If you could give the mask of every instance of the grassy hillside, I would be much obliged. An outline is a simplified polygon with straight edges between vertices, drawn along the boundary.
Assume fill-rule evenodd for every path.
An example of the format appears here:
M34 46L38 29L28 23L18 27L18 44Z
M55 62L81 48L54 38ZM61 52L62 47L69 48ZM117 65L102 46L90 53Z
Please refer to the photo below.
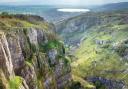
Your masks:
M121 81L119 80L124 81L128 86L128 24L119 24L118 22L116 23L106 24L98 26L95 26L89 29L88 28L86 39L84 40L83 41L78 49L77 49L75 54L78 59L79 60L75 61L72 63L73 73L74 74L85 79L89 77L101 77L114 80Z
M119 11L107 12L86 13L76 17L71 18L62 22L60 22L57 28L58 32L64 39L66 44L76 46L78 47L73 55L77 58L72 62L72 72L74 80L78 82L82 85L83 84L90 89L92 89L93 85L98 89L109 89L105 87L108 85L104 85L100 83L103 81L93 82L92 86L89 82L88 82L91 77L92 81L96 79L101 79L107 81L109 81L110 87L115 87L111 89L123 89L121 88L120 87L121 83L119 85L117 82L122 82L122 84L124 84L123 88L128 86L128 15L127 10L120 11L118 10ZM80 44L80 45L77 44L81 43Z
M128 14L126 9L126 11L124 10L120 11L116 11L104 12L90 12L77 16L61 22L56 25L57 30L58 34L60 34L64 39L65 43L71 45L75 45L75 46L81 42L85 37L86 39L86 33L87 33L86 31L95 26L106 25L121 24L127 24L128 21L126 20L128 19L127 14Z
M23 15L19 14L13 15L15 14L9 14L6 12L2 12L0 15L0 28L7 28L5 29L10 28L22 28L20 27L24 28L22 27L27 28L31 27L40 28L45 30L49 30L52 29L53 30L54 29L52 25L53 24L50 24L43 19L43 18L39 16L29 15Z

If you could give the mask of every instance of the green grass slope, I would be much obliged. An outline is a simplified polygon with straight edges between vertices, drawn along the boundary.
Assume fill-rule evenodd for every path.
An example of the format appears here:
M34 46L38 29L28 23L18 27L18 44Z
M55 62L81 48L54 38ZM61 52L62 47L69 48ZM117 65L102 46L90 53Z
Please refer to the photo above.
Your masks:
M31 28L29 27L33 28L31 27L36 28L42 29L46 31L47 31L51 29L53 30L54 28L53 29L53 24L50 24L43 19L42 17L34 15L29 15L15 14L10 14L6 12L4 12L0 14L0 26L1 30L3 28L7 29L10 28Z
M66 44L70 45L71 51L72 52L72 47L73 49L75 45L75 52L72 53L75 57L76 58L72 60L73 62L71 63L72 69L73 79L81 84L85 89L93 89L93 88L87 86L94 86L87 82L88 78L93 77L101 77L105 79L117 81L123 81L128 87L128 13L127 9L125 10L121 10L106 12L91 12L80 15L61 22L56 25L57 27L57 32L63 37ZM103 85L102 88L95 88L98 89L106 89ZM102 84L96 83L100 85Z
M94 77L101 77L109 79L118 80L123 80L128 86L128 24L120 24L117 22L118 23L104 24L106 25L95 26L91 28L87 31L87 35L85 40L81 43L80 47L77 49L75 54L78 59L78 60L73 62L72 64L73 74L75 74L75 75L83 78Z

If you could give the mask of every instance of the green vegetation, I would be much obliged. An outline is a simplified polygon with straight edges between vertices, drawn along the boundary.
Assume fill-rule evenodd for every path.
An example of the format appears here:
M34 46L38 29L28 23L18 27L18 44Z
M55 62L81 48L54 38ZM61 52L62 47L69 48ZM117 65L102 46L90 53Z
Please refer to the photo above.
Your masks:
M37 48L35 44L31 44L30 49L31 47L31 49L34 54L37 50Z
M33 67L32 62L32 60L29 60L25 61L25 64L29 66L29 67Z
M23 81L21 77L17 76L14 77L9 81L10 89L20 89L18 88L22 85L22 81Z
M124 60L121 55L124 55L124 53L127 48L127 46L123 44L120 44L122 45L116 47L116 49L114 49L114 44L119 43L120 43L125 39L128 37L128 34L126 34L128 30L125 29L128 29L128 26L124 25L114 25L111 27L105 27L104 33L103 35L103 31L101 28L105 26L101 26L97 28L92 28L89 30L87 39L82 42L78 50L77 49L75 54L78 59L78 60L73 62L72 64L73 74L75 74L77 76L82 77L97 76L104 77L110 79L117 80L121 80L125 81L126 84L128 84L128 74L127 74L124 72L120 72L124 70L125 71L128 67L128 66L124 64L127 64L127 61L124 61ZM95 42L98 38L98 41L104 41L104 42L108 41L108 43L99 44ZM97 87L102 87L102 88L96 88L99 89L105 89L107 88L103 88L105 86L101 86L97 85L100 83L96 83ZM115 27L120 27L120 29L114 28ZM111 34L108 33L112 32L111 33ZM112 35L113 33L114 35L114 36ZM120 54L119 56L118 53ZM121 59L123 60L120 60Z
M79 86L79 88L77 88L76 89L78 89L81 87L83 87L82 89L92 89L96 87L92 84L86 81L82 78L74 75L72 75L73 81L79 83L80 83L81 86ZM74 84L71 86L74 87ZM76 88L74 88L70 88L73 89L75 89ZM76 85L76 84L75 83L75 85Z
M96 87L96 89L106 89L108 88L104 86L106 85L103 85L100 81L96 81L94 84Z
M31 27L38 28L48 31L46 30L53 29L51 24L47 23L49 22L44 21L44 19L38 16L28 15L23 15L17 14L17 15L6 13L8 12L2 12L0 15L0 28L4 27L4 28L8 29L6 28L30 28Z
M77 49L73 48L75 49L74 55L74 59L71 64L72 68L72 72L73 76L76 76L82 79L84 80L81 80L77 78L74 80L79 80L79 81L82 86L82 81L86 81L86 78L91 77L103 77L103 78L115 80L120 81L120 80L124 81L127 86L128 84L128 75L127 71L128 65L127 57L128 49L128 30L127 15L128 13L126 11L120 12L122 11L115 11L111 12L103 12L89 13L83 14L79 16L74 17L67 20L63 21L57 25L58 27L57 29L59 34L63 37L68 46L70 44L72 49L74 45ZM99 82L96 82L94 85L99 88L96 89L106 89L104 85L103 86L99 86ZM75 44L79 43L78 44L78 45ZM79 45L80 42L80 47Z
M44 46L44 50L47 50L45 51L52 49L59 49L60 48L62 44L57 40L49 40Z
M117 44L116 48L116 52L121 56L125 56L126 51L127 53L128 45L128 39L127 39L123 41L122 42Z
M7 12L2 12L1 15L4 16L9 16L9 13Z
M49 41L46 45L46 49L51 49L58 48L59 47L58 43L59 42L55 40L53 41Z

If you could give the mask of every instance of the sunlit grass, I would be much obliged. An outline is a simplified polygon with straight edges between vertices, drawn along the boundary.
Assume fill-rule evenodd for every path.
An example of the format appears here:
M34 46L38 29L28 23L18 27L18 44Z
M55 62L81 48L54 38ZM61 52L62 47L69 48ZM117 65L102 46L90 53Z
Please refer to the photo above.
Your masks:
M11 89L19 89L21 85L23 80L22 79L21 77L17 76L13 77L12 78L9 82L10 88Z
M109 79L122 80L122 79L128 84L127 78L126 78L128 75L124 73L121 72L117 73L105 72L108 71L117 71L126 70L128 66L124 65L125 63L120 60L121 58L117 53L112 50L112 47L114 43L119 42L127 38L128 36L127 32L128 26L124 25L114 25L111 27L106 27L105 30L99 29L102 27L99 27L92 29L91 30L88 34L89 34L87 38L84 42L83 41L78 49L77 49L75 54L78 59L71 64L72 68L72 73L76 75L77 76L81 77L98 76L109 78ZM95 41L96 39L101 40L109 40L111 41L105 49L103 45L96 44Z

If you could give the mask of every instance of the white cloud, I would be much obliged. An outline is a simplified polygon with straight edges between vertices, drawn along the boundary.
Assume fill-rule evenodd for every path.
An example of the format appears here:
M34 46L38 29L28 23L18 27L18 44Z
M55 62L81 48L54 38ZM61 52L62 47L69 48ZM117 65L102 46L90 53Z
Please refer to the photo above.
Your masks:
M56 11L65 12L87 12L91 10L87 9L73 9L61 8L63 9L59 9Z

